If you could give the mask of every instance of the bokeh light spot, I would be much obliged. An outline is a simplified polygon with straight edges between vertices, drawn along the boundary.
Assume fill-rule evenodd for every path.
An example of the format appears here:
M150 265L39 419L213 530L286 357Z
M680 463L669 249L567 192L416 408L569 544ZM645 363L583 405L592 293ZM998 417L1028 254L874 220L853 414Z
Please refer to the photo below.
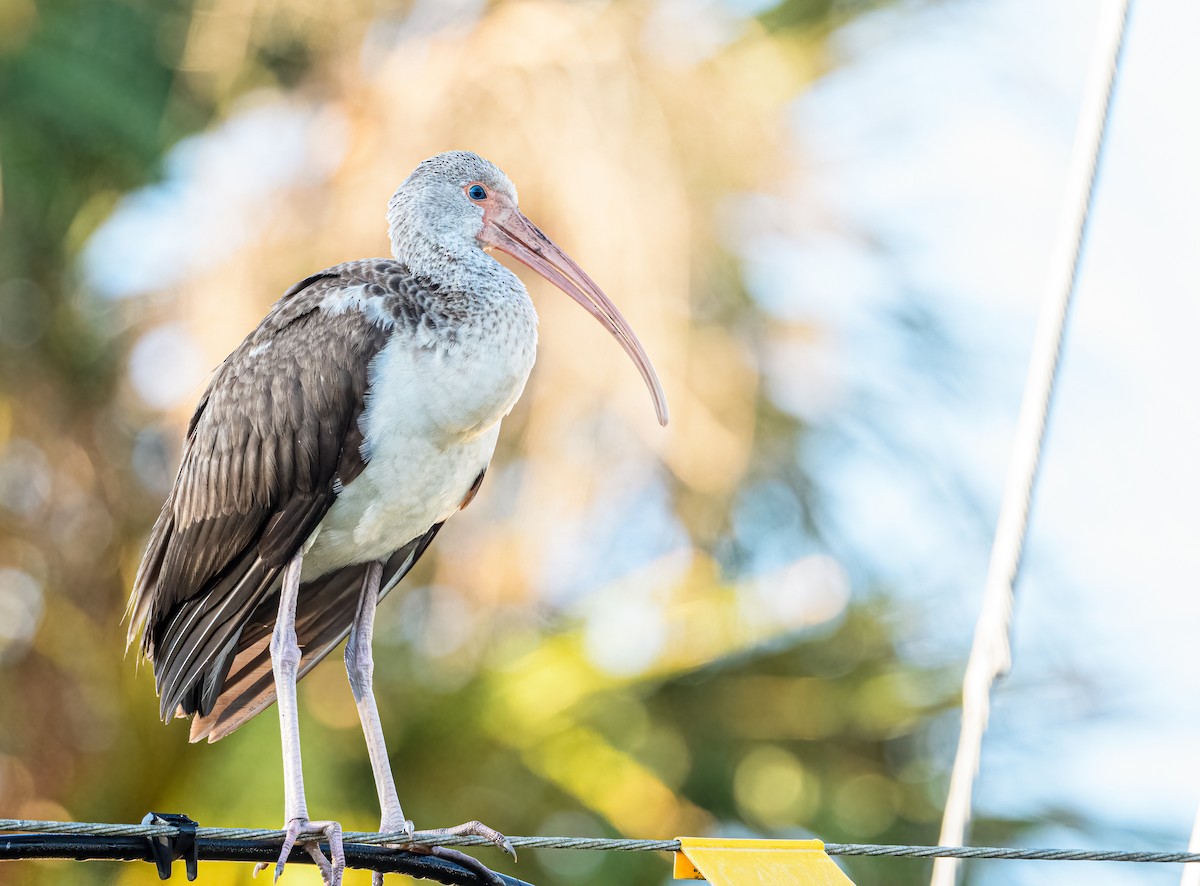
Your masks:
M734 799L744 816L768 826L777 827L796 825L805 821L815 812L819 804L819 780L807 771L796 757L778 746L768 745L753 749L738 763L734 779Z
M894 823L896 815L898 798L895 783L880 774L869 773L853 777L840 786L834 800L834 812L841 826L849 832L864 838L883 832Z
M40 583L25 571L13 568L0 568L0 664L22 657L31 644L33 637L41 621L44 608L43 592Z
M52 490L52 476L49 464L42 450L28 439L12 439L0 453L0 506L22 517L33 517L44 508L48 501Z
M606 598L604 605L598 606L589 614L585 629L585 648L589 660L607 673L617 675L634 675L648 670L662 653L666 642L666 620L662 607L653 600L622 594L618 599Z
M150 406L161 409L167 409L192 394L203 380L205 371L202 355L193 338L182 325L166 324L150 331L136 343L130 357L130 378L136 392Z

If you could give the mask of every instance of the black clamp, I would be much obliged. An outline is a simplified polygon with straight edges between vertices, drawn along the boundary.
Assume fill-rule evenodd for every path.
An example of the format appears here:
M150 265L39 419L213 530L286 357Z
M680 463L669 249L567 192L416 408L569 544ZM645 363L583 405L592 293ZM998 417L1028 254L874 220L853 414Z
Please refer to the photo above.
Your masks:
M161 880L170 879L172 870L172 861L181 858L185 859L186 874L188 881L194 881L198 873L198 845L196 839L197 823L184 814L156 813L150 812L142 820L142 825L163 825L178 828L178 833L174 835L148 837L152 857Z

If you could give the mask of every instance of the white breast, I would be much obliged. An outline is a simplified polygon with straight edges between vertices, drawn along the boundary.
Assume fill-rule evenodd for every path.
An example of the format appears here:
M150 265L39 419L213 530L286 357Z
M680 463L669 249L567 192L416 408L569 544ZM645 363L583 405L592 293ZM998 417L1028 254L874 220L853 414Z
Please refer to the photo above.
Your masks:
M303 577L310 578L347 565L382 559L457 511L470 488L492 458L502 418L512 409L524 388L536 351L536 315L525 318L523 310L514 320L502 316L502 323L472 323L450 347L422 347L398 330L372 364L368 399L361 421L368 466L344 489L314 534L304 561Z

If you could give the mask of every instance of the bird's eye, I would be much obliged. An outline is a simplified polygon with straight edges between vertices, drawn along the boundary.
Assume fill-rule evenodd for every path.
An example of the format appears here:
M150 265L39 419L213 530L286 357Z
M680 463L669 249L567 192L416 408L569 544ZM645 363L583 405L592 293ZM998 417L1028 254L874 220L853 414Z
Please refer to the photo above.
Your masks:
M487 196L486 190L480 184L473 184L467 189L468 196L474 201L483 201Z

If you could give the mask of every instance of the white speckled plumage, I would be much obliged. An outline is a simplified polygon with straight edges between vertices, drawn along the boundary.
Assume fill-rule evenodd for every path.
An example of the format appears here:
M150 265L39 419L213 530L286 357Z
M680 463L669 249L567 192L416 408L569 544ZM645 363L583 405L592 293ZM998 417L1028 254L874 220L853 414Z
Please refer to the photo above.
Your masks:
M386 557L406 542L453 515L477 477L487 468L497 441L500 423L519 399L535 360L538 318L522 283L510 273L505 287L477 295L457 326L455 341L415 342L425 332L394 334L372 362L366 407L361 420L367 464L362 473L342 491L317 529L305 558L303 577L309 579L341 567Z

